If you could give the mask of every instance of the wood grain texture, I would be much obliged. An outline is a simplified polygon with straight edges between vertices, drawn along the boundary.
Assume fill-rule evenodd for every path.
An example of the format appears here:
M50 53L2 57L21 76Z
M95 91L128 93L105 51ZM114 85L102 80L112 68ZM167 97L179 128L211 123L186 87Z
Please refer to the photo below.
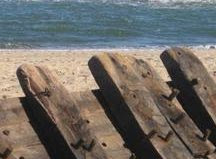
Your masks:
M131 153L128 149L124 147L124 141L116 130L107 116L104 109L100 106L104 103L98 102L104 100L99 90L96 91L90 92L75 92L71 93L73 99L76 104L79 105L80 109L81 115L83 118L88 124L90 130L95 136L100 145L102 145L103 149L105 149L105 153L106 152L109 159L130 159L132 154Z
M29 121L24 109L23 110L21 106L20 108L20 98L11 98L13 99L5 100L0 100L0 127L6 125L14 124L18 124L24 122Z
M40 104L46 112L49 117L56 126L72 151L77 158L82 159L92 159L111 159L108 149L103 146L95 135L94 131L91 131L88 123L83 118L80 113L80 106L76 104L76 101L72 98L70 94L51 72L45 67L34 66L30 65L23 65L17 69L17 73L20 83L27 97L34 99ZM126 153L124 157L128 158ZM106 129L103 130L106 131Z
M3 100L1 102L1 106L2 110L1 110L0 114L5 114L4 122L3 126L0 126L0 131L6 130L10 132L8 136L4 136L13 148L15 147L17 148L13 151L13 155L17 157L21 156L32 159L40 157L40 158L44 159L47 153L43 146L38 143L39 139L37 135L33 130L30 124L25 121L33 120L26 114L24 107L33 107L32 102L27 102L27 98L21 97L23 98L14 98ZM100 143L106 150L110 159L116 159L114 158L124 159L128 159L132 156L129 150L123 146L124 142L106 115L103 109L99 100L103 100L100 94L101 94L99 90L96 90L92 92L91 91L87 92L75 92L71 93L72 98L77 105L79 105L81 114L85 121L87 122L90 129L95 135ZM13 115L6 115L9 114L13 114L14 109L15 111L20 113ZM23 103L31 103L28 105L23 107ZM46 136L46 131L42 135ZM58 152L58 149L53 150ZM98 98L99 95L101 99L97 99ZM24 113L25 118L22 117ZM37 107L41 107L38 104Z
M8 155L7 159L11 159L14 158L18 159L22 159L22 157L26 158L35 159L39 157L39 158L44 159L48 159L50 158L44 147L40 141L39 137L38 136L35 132L32 126L29 122L29 120L25 111L22 105L20 98L14 98L10 99L2 100L0 102L0 136L1 140L0 145L3 143L7 143L4 148L1 149L1 153L2 155L4 150L4 153L6 149L11 150L11 151Z
M136 154L141 158L147 156L151 158L165 158L169 159L176 158L193 158L185 146L170 127L166 118L161 113L158 107L157 103L152 95L153 92L148 90L143 80L149 74L137 60L129 56L125 56L118 54L102 54L92 58L89 62L89 67L105 98L108 103L113 115L116 119L120 128L129 144L135 147ZM150 81L149 84L153 84Z
M173 83L181 92L178 97L178 99L183 106L183 107L188 113L194 121L204 133L209 129L212 132L209 138L216 146L216 99L215 101L216 93L216 85L214 81L207 71L202 63L190 50L186 49L177 48L173 48L163 52L161 55L161 58L169 74L173 81Z
M28 122L21 122L17 124L7 125L0 127L0 131L3 135L2 138L8 142L14 149L21 147L27 147L35 145L41 145L41 143L37 135L34 131L30 123Z

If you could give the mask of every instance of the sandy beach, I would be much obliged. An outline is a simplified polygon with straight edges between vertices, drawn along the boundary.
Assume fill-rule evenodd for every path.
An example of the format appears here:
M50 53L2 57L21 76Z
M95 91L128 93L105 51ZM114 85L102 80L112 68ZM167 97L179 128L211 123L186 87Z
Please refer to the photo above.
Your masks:
M60 80L69 91L83 91L98 88L88 68L88 60L94 55L106 52L111 53L121 53L135 56L137 58L142 59L146 61L153 66L163 79L167 81L169 78L165 68L164 68L159 56L165 50L126 50L115 49L111 50L0 50L0 99L5 98L16 97L24 95L19 84L18 80L16 76L16 69L21 65L25 63L39 65L44 65L48 66L51 70L56 72ZM208 49L200 49L202 50L195 49L197 50L192 50L199 58L204 64L207 68L210 74L216 79L216 50L214 49L206 50Z

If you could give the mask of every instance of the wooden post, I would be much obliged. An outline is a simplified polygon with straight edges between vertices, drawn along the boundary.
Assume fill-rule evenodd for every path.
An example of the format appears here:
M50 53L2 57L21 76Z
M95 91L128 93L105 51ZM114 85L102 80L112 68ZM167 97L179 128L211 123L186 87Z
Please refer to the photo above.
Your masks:
M142 80L148 76L152 76L151 72L145 71L147 70L143 66L149 67L142 61L143 65L139 64L139 61L129 56L125 56L118 54L102 54L92 58L89 62L89 67L105 98L108 103L113 115L116 119L121 130L130 144L134 146L139 157L143 158L147 156L151 158L177 159L188 158L193 158L186 147L180 140L167 122L167 117L162 115L158 106L155 101L153 92L147 89L146 85ZM149 81L149 85L155 84Z
M202 63L190 50L186 49L177 48L173 48L163 52L161 55L161 58L170 76L171 77L176 88L178 88L181 92L178 97L178 99L187 113L191 116L194 121L204 133L209 129L211 132L209 138L216 146L216 99L215 101L216 93L216 85L214 81L207 71Z
M79 106L64 87L57 79L46 67L42 67L29 65L23 65L17 69L17 75L24 92L28 98L36 100L43 108L46 112L50 119L56 126L61 133L70 148L75 155L79 159L85 159L86 157L90 159L110 159L109 154L109 149L101 143L95 135L95 133L90 130L88 122L81 116ZM124 157L121 157L126 159L128 153L125 149ZM106 131L105 127L103 131Z

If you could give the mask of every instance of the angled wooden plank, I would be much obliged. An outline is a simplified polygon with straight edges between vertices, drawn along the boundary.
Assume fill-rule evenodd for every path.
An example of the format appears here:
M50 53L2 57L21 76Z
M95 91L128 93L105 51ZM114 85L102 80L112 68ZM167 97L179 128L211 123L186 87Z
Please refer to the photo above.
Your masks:
M0 103L0 121L1 142L2 140L7 143L7 148L3 148L7 150L10 150L10 155L8 152L8 159L12 157L19 159L26 158L30 158L35 159L39 157L44 159L48 159L50 158L44 147L40 141L39 137L38 136L33 129L31 123L30 125L29 120L20 100L22 98L10 98L12 99L1 100Z
M114 158L123 159L130 159L131 154L127 148L123 147L124 143L122 139L106 115L99 101L94 94L101 94L98 90L94 90L93 93L91 91L85 92L72 92L71 95L75 103L79 105L81 114L86 122L87 122L89 126L91 131L93 131L99 142L106 150L110 159L116 159ZM14 149L13 153L15 156L19 156L14 152L19 152L20 156L28 156L24 158L26 158L32 154L36 153L35 156L45 156L36 152L43 152L45 151L35 151L36 147L35 149L31 144L39 139L35 136L35 132L33 132L31 127L26 128L20 132L15 128L19 128L20 123L14 121L17 120L23 119L23 113L26 117L25 121L29 120L24 109L24 107L32 107L31 102L25 102L29 99L25 98L12 98L10 99L2 100L1 105L4 109L2 112L11 114L14 109L19 112L23 112L15 115L6 115L4 119L6 121L2 127L0 125L0 130L6 130L10 132L12 131L7 128L12 128L19 135L13 135L8 140L12 145L17 147L16 151ZM23 103L30 103L29 105L23 106ZM27 139L26 137L24 132L27 132ZM28 137L29 136L35 137L35 139ZM34 147L40 146L38 145L34 145ZM21 143L17 142L21 140Z
M116 119L121 130L130 144L134 146L136 150L137 155L142 158L146 156L150 158L162 158L166 159L181 158L193 158L189 151L172 130L164 117L161 113L154 101L152 97L151 92L147 90L143 83L142 76L138 76L138 72L134 68L134 64L136 64L136 60L128 56L123 56L119 54L102 54L92 58L89 62L89 67L105 98L109 105L113 115Z
M44 150L44 146L40 145L32 145L34 146L21 147L14 149L12 153L17 159L50 159L50 158L47 153L45 149ZM8 159L10 159L9 157Z
M29 122L22 122L18 124L7 125L0 127L0 132L4 133L3 134L3 136L2 136L4 140L7 140L14 149L20 147L27 147L33 145L41 145L41 143L37 135L34 131L32 127Z
M202 63L190 50L186 49L177 48L173 48L163 52L161 55L161 58L169 74L173 81L173 83L177 89L179 89L181 93L178 95L178 99L183 106L183 107L188 113L194 121L204 133L211 129L211 133L212 132L209 138L216 146L216 99L215 101L216 93L216 85L214 81L208 73L206 69Z
M77 106L78 104L80 108L81 115L83 118L88 124L89 128L95 135L95 136L100 144L106 151L107 155L109 159L129 159L132 155L130 151L126 148L124 146L124 142L119 134L116 130L107 116L99 101L103 100L100 95L100 97L96 96L95 94L102 94L98 91L94 91L95 95L91 92L90 91L86 92L75 92L71 93L73 99Z
M175 98L179 91L173 90L171 91L167 84L163 81L153 68L144 61L142 60L138 60L134 58L130 57L125 57L121 62L122 66L125 62L129 61L131 66L130 66L134 72L134 74L140 81L150 92L155 103L158 107L172 128L187 147L190 151L194 157L205 157L209 154L214 153L215 147L203 136L205 136L198 128L187 114L182 108L181 106Z
M95 134L90 131L89 126L80 114L79 106L75 103L71 96L61 83L57 80L56 76L51 73L46 67L42 67L29 65L23 65L17 69L17 73L20 83L25 93L29 98L34 99L40 104L61 133L70 148L77 158L82 159L88 158L99 159L108 159L108 153L104 147L100 143L96 137Z

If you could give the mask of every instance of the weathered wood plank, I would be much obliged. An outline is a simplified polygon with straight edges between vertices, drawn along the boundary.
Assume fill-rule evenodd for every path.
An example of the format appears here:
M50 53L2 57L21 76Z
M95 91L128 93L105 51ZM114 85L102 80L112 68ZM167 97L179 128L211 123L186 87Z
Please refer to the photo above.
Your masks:
M116 131L116 130L109 120L99 102L95 95L90 91L88 92L76 92L70 93L75 103L80 106L81 114L84 119L88 124L90 128L95 134L98 139L99 143L105 145L104 147L106 148L110 159L115 159L117 155L119 159L129 158L131 155L129 151L123 146L124 142L120 136ZM25 121L29 120L23 107L32 107L31 102L27 106L23 106L23 103L27 103L25 98L10 98L12 99L1 100L1 107L5 107L3 109L8 111L2 111L2 112L11 114L14 109L21 113L12 116L8 115L4 118L6 122L5 122L4 126L0 126L0 130L8 130L7 127L15 129L20 123L15 122L16 120L23 121L19 119L23 119L23 113L26 116ZM17 142L19 141L26 144L24 147L28 147L33 143L28 140L24 138L26 137L24 133L20 133L19 131L15 131L18 135L9 140L12 144L17 143L19 147L21 147L21 144ZM31 148L26 151L19 151L24 149L23 148L19 148L18 151L23 156L29 156L35 152L33 146L31 146L32 150L34 152L30 152ZM35 139L31 138L31 140L35 141L39 140L35 132L33 132L31 127L24 131L28 132L29 136L35 137ZM95 90L94 92L100 96L99 90ZM40 154L36 154L39 156L44 156ZM21 141L23 137L25 141ZM44 151L37 151L39 152L45 152ZM41 135L47 135L45 133ZM104 99L99 99L102 100Z
M20 100L22 98L13 98L11 99L1 100L0 103L0 124L1 142L3 141L7 143L7 146L1 152L6 150L6 149L10 150L9 156L7 157L8 159L13 158L22 159L22 157L27 158L35 159L39 157L43 159L48 159L50 158L44 147L40 141L32 126L29 122L29 120Z
M167 84L163 81L152 67L142 60L138 60L134 58L127 57L120 63L123 65L125 61L130 61L130 64L133 70L135 75L140 81L150 92L154 101L172 128L187 147L189 149L193 156L200 156L204 157L209 154L213 152L216 148L206 139L205 141L203 138L204 135L193 122L189 116L184 111L181 106L175 98L177 94L176 90L171 91Z
M3 140L6 140L9 144L10 142L11 148L12 146L14 150L15 149L21 147L27 147L33 145L41 145L41 143L37 135L34 131L30 123L26 122L21 122L17 124L7 125L0 127L0 131L3 135L2 136Z
M101 106L102 103L99 103L99 99L103 101L105 99L101 99L100 92L98 91L94 91L95 93L100 95L96 95L91 92L76 92L71 94L73 99L76 104L80 106L81 114L81 115L88 124L89 128L95 135L98 141L102 146L105 150L109 159L117 159L115 158L122 159L130 159L131 155L131 153L123 146L124 142L119 134L116 130L107 116L104 110Z
M184 108L194 121L204 133L208 130L212 132L209 138L216 146L216 99L215 101L216 93L216 85L214 81L211 77L202 63L192 52L186 49L177 48L173 48L163 52L161 55L161 58L170 76L171 77L176 88L180 90L180 94L178 95L178 99Z
M147 156L150 158L162 158L166 159L181 158L193 158L189 151L172 130L164 117L161 113L152 96L151 92L147 90L143 83L142 76L139 75L139 71L144 69L135 70L134 66L137 62L134 58L127 56L123 56L119 54L102 54L92 58L89 62L90 69L104 96L109 105L113 115L116 119L121 130L126 139L132 147L135 147L136 154L141 158ZM147 75L145 74L148 72L143 72L143 76Z
M22 122L29 121L27 116L23 108L21 107L20 106L20 98L13 98L9 100L9 103L8 100L0 100L0 127L6 125L22 123Z
M38 67L40 66L35 67L31 65L23 65L17 69L17 73L20 83L23 89L25 94L31 99L35 99L43 108L52 121L56 126L61 133L70 148L77 158L82 159L88 158L99 159L106 159L110 158L108 151L104 147L98 140L94 133L90 130L87 122L83 118L80 114L79 105L77 105L71 96L61 83L57 80L56 76L51 73L46 67Z
M18 159L50 159L50 158L47 153L45 149L44 150L44 146L40 145L32 145L34 146L21 147L17 148L12 151L12 154ZM7 158L10 159L10 158L11 157Z

